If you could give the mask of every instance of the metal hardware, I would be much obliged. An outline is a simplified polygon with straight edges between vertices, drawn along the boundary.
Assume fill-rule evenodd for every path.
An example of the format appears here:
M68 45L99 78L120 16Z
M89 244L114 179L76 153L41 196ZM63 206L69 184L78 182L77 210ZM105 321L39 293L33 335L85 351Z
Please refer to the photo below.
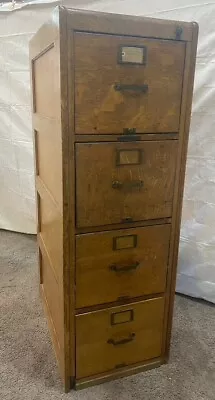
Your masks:
M118 181L113 181L112 184L112 188L115 189L121 189L123 185L123 183Z
M176 35L176 40L180 40L181 38L181 36L183 32L183 30L181 26L177 26L176 29L175 33Z
M117 60L119 64L139 65L146 65L147 59L147 47L145 46L131 45L121 45L119 46L118 55L118 60Z
M138 165L142 163L143 150L135 148L130 148L132 149L120 150L116 150L116 166L131 165ZM124 154L124 158L123 156Z
M134 235L129 235L123 236L113 237L113 250L121 250L125 249L134 248L137 246L137 236L136 234ZM123 239L124 241L124 246L123 243ZM129 246L128 244L129 241Z
M130 141L136 141L141 139L141 137L140 135L136 135L136 128L123 128L123 135L118 137L117 140L120 141L124 141L122 142L127 141L125 142Z
M145 183L141 180L136 180L138 181L124 181L126 182L114 181L112 183L112 188L115 189L119 189L119 190L123 188L128 189L139 188L143 188L144 184Z
M126 217L121 220L123 222L132 222L133 220L133 218L131 217Z
M117 138L117 141L124 142L137 141L141 140L141 136L139 135L129 135L125 134L127 135L122 135Z
M113 339L110 339L106 342L109 344L113 344L114 346L118 345L125 344L134 340L135 336L135 333L131 333L128 338L126 338L119 340L118 341Z
M136 128L123 128L123 135L135 135L136 133Z
M111 314L111 325L116 325L130 322L134 320L134 310L132 309L128 309L128 310L116 312ZM117 318L119 319L117 322Z
M139 93L147 93L148 91L148 85L146 84L139 85L131 84L125 84L115 83L114 88L117 91L131 91Z
M109 266L110 270L116 272L126 272L137 269L137 267L141 264L138 261L134 263L129 265L121 265L113 264Z

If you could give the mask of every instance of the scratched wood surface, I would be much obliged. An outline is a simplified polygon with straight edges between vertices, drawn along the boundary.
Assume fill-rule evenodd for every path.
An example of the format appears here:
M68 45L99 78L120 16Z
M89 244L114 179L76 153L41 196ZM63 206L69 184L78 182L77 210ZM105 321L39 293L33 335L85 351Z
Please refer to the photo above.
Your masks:
M119 230L92 234L78 235L76 238L76 307L79 308L116 301L122 299L127 299L148 294L161 293L165 291L168 262L168 258L170 234L170 225L168 224L141 228Z
M34 113L38 115L41 119L53 118L52 130L44 130L41 122L40 130L35 131L37 167L37 175L36 179L37 183L38 199L38 242L40 246L41 260L40 270L41 274L40 280L48 312L52 334L54 337L55 349L63 377L65 373L64 352L64 317L63 270L63 220L62 211L63 207L62 198L62 170L60 166L62 155L60 118L59 88L57 92L56 87L59 87L60 75L59 42L55 46L51 46L34 60L32 65L33 71L33 87L35 103L34 104ZM50 146L50 137L52 142L52 146ZM46 167L49 162L49 168Z
M38 237L40 269L40 289L48 321L53 344L65 390L69 389L71 382L70 377L73 373L69 357L69 338L70 332L68 328L68 290L65 284L68 280L67 275L68 255L66 243L67 232L65 228L68 217L64 205L68 203L65 190L64 167L66 161L65 142L66 125L63 116L63 105L60 98L64 95L64 82L63 69L61 63L64 59L61 44L63 37L65 42L66 29L65 22L65 13L61 10L56 9L48 23L44 25L32 39L30 45L30 53L32 84L32 99L33 123L35 143L36 175L38 230Z
M176 275L182 199L189 128L198 26L194 23L190 23L74 10L56 7L49 22L45 24L31 40L30 51L32 82L33 123L35 146L40 286L55 351L65 389L85 387L155 367L167 361L169 352ZM144 46L145 65L119 64L119 45ZM135 128L137 135L125 139L124 128ZM127 87L116 90L115 85L134 85L135 90ZM146 92L135 91L141 85L148 85Z
M83 314L76 317L77 337L77 359L76 370L77 378L81 378L121 367L141 361L157 357L161 354L162 334L162 329L164 306L164 298L152 299L145 301L124 306L111 308L100 311Z
M75 132L79 134L94 133L110 134L123 132L123 128L135 128L137 132L173 132L178 131L179 125L180 108L185 50L185 44L181 42L176 42L161 40L126 37L120 37L109 35L93 35L81 33L75 33ZM118 64L117 59L120 45L146 46L146 65L140 65ZM116 83L140 85L148 84L148 93L135 92L131 90L117 91L113 88Z
M119 223L131 218L134 221L157 218L167 217L171 216L175 170L175 161L177 153L177 141L159 141L155 142L141 142L133 144L128 143L124 144L108 143L76 144L76 191L77 227L83 227ZM125 151L125 155L126 159L122 161L122 165L116 165L117 155L117 151ZM136 150L140 152L141 159L139 164L135 164ZM120 188L112 188L114 182L119 184ZM144 186L138 188L142 181Z

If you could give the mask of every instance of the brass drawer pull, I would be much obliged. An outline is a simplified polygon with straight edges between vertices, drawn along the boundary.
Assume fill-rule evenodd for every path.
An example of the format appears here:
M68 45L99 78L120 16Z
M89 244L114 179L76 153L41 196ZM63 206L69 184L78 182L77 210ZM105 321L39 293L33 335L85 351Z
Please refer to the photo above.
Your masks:
M139 85L131 84L127 84L115 83L114 88L117 91L131 91L139 93L147 93L148 91L148 85L146 84Z
M135 336L135 333L131 333L128 338L125 338L118 341L113 340L115 339L110 339L106 342L109 344L113 344L114 346L122 344L125 344L134 340Z
M126 272L131 270L135 270L140 264L138 261L134 263L129 265L119 265L113 264L109 266L111 267L109 267L111 271L120 272Z
M136 181L124 181L126 182L114 181L112 183L112 188L115 189L121 189L123 188L128 189L137 188L141 188L145 185L144 184L142 180L138 180Z

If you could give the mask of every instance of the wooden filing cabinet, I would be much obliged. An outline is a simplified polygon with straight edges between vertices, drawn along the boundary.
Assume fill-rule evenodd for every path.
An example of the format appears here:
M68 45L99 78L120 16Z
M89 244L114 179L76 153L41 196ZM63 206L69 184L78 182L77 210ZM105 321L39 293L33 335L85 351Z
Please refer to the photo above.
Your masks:
M50 19L31 40L30 50L32 81L33 122L35 145L40 287L56 355L66 390L83 387L159 366L168 360L172 320L182 202L198 30L198 24L66 9L60 7L55 9Z

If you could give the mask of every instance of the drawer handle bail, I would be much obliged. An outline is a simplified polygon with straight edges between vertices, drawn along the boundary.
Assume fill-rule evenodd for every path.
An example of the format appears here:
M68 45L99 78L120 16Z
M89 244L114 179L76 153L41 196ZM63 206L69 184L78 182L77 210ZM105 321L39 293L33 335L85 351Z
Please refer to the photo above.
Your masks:
M127 84L115 83L114 88L117 91L122 91L120 92L126 91L130 91L138 93L147 93L148 91L148 85L146 84L139 85L135 84Z
M136 268L140 265L140 261L139 263L138 261L134 263L129 265L119 265L113 264L109 266L111 267L109 267L111 271L120 272L126 272L128 271L138 269Z
M135 333L131 333L128 338L125 338L117 341L113 339L110 339L106 342L109 344L111 344L115 346L118 345L125 344L134 340L135 336Z

